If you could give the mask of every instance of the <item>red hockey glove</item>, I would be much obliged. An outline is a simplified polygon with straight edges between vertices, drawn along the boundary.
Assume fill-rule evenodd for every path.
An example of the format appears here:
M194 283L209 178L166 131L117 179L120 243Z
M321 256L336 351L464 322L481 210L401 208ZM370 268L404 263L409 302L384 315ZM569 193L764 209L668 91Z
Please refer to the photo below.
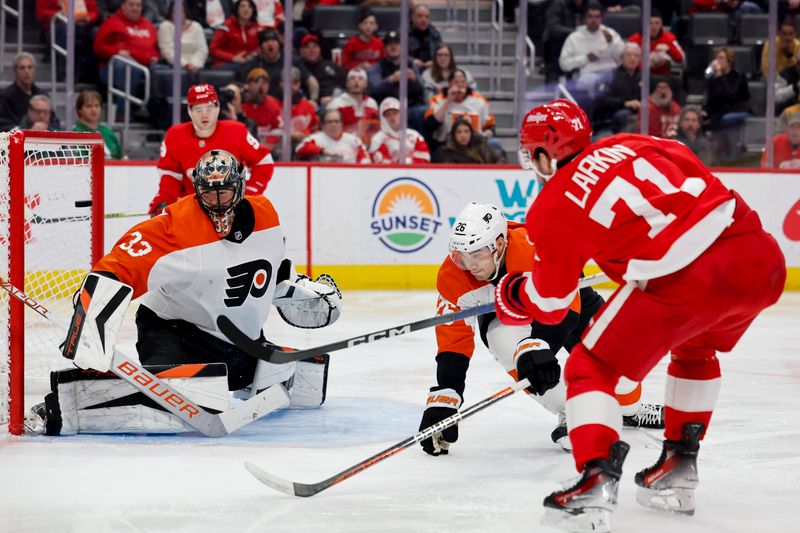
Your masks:
M504 324L509 326L528 325L534 320L526 309L526 305L533 306L524 290L524 286L526 279L521 271L507 274L501 278L495 290L495 310L497 318Z

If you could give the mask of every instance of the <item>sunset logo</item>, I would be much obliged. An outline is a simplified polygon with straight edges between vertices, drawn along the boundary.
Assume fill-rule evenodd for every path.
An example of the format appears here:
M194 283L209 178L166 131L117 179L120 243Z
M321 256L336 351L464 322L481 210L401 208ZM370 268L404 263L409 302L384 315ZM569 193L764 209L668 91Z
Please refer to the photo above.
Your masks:
M380 242L392 250L401 253L411 253L419 250L429 243L442 225L438 200L430 188L419 180L408 177L400 177L389 182L378 193L373 204L371 228L372 234L378 236Z

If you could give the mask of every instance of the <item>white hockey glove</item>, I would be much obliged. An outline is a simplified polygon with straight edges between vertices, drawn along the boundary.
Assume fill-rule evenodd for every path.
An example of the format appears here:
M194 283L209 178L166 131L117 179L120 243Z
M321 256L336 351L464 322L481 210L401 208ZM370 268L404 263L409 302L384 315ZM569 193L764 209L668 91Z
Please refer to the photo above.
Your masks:
M128 285L111 278L90 272L85 279L77 300L62 351L64 357L73 361L76 366L85 369L92 369L104 372L108 371L113 357L113 351L118 331L132 296L133 289Z
M272 303L276 306L281 317L289 324L296 327L309 329L325 327L335 322L341 314L341 294L332 277L326 274L322 274L315 280L301 274L293 281L286 280L277 284Z

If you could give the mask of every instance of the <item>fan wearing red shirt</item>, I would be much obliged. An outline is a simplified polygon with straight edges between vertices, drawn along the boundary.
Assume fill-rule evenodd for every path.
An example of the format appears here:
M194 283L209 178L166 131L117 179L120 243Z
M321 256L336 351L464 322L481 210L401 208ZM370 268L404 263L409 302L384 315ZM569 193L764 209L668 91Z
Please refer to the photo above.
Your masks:
M694 491L698 483L697 460L699 445L709 425L720 387L721 373L716 353L731 351L757 315L778 300L785 285L786 263L777 241L764 230L757 215L736 192L727 188L683 143L640 135L618 134L591 144L591 128L585 112L572 101L558 100L533 108L523 119L520 134L520 161L523 168L534 172L542 188L526 216L527 238L537 246L531 272L509 272L497 285L495 302L498 319L507 324L529 323L532 318L548 325L563 320L578 289L582 269L591 258L618 286L570 354L564 373L567 389L566 415L576 468L581 475L577 482L546 497L544 523L572 531L609 531L623 464L630 445L620 440L621 418L614 388L621 376L640 382L667 353L671 353L666 379L664 444L659 461L635 475L638 503L652 509L690 515L695 512Z
M274 163L270 152L248 133L246 126L238 121L218 120L219 100L216 92L210 84L192 85L187 96L190 122L175 125L169 128L162 143L157 167L160 177L159 190L150 204L149 211L153 216L161 213L165 207L182 197L194 194L193 171L200 157L211 149L220 149L231 153L249 169L250 176L245 183L245 193L251 195L262 195L274 171Z
M685 62L686 56L674 34L664 29L663 19L660 13L655 9L651 15L650 22L651 37L650 46L650 67L652 75L666 76L670 76L671 68L672 65L680 65ZM637 32L627 40L642 47L642 34Z
M382 41L374 35L378 28L377 20L370 10L366 9L361 11L358 27L360 32L359 34L350 38L343 49L342 56L342 65L345 70L349 70L357 67L368 69L379 60L384 57L384 46Z
M273 148L280 140L280 131L283 127L282 116L282 105L280 101L268 94L270 82L269 74L264 68L257 67L250 70L247 75L245 87L245 96L242 108L245 115L254 120L261 130L266 130L266 145Z

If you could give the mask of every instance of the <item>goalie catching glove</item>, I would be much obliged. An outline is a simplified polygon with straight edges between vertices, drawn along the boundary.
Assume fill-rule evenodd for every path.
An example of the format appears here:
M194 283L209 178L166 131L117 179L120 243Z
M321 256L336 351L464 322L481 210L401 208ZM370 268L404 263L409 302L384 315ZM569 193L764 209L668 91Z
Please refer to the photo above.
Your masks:
M85 279L76 301L74 311L62 349L63 356L73 361L76 366L83 369L92 369L104 372L109 370L118 331L132 297L133 288L112 278L90 272Z
M332 277L326 274L322 274L315 280L303 275L298 275L294 281L284 280L277 284L272 303L276 306L280 315L284 321L293 326L308 329L325 327L335 322L341 314L341 293Z
M421 431L432 426L457 413L463 401L461 395L453 389L436 386L430 389L425 410L422 419L419 430ZM431 436L419 442L426 453L435 456L448 454L449 445L457 441L458 437L458 428L456 424L441 431L436 432Z
M514 356L514 363L517 371L518 381L528 379L530 386L526 389L534 394L541 395L558 385L560 379L561 369L556 357L548 343L540 339L525 338L518 343Z

